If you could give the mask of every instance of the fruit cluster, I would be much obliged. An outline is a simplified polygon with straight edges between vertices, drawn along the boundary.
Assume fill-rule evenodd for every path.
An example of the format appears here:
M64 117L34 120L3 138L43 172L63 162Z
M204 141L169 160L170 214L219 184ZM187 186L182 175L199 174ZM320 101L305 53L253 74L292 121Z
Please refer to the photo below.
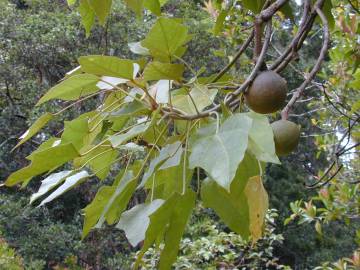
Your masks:
M258 113L264 114L273 113L283 108L286 104L287 88L287 81L284 79L274 71L264 71L257 76L245 94L245 101L250 109ZM288 154L295 150L299 142L300 134L300 127L294 123L288 120L282 119L272 123L276 152L279 156Z

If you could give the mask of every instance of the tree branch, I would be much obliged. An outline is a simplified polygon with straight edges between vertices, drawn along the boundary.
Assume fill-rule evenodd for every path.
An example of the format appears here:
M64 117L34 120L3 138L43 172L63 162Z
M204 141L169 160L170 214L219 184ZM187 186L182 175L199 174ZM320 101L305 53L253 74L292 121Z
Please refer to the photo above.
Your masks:
M282 119L286 119L288 118L288 114L292 106L293 106L303 93L303 92L306 87L313 79L321 67L321 65L326 55L329 45L329 39L330 37L328 23L326 16L324 14L318 6L315 6L314 8L321 19L323 23L323 45L320 54L316 63L311 71L308 75L304 82L303 82L293 95L292 97L281 113Z

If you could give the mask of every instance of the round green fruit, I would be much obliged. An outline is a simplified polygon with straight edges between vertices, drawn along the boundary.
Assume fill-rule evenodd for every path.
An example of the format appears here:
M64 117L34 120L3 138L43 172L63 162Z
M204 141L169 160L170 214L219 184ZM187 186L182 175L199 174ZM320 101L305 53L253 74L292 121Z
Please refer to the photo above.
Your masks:
M277 155L280 156L286 155L290 153L296 149L299 142L300 134L300 127L294 123L290 121L286 120L278 120L280 121L276 121L271 124L273 130L276 152Z
M258 113L265 114L271 113L275 112L284 107L286 99L287 91L287 83L285 79L284 79L274 71L264 71L259 74L255 79L245 94L245 101L249 108Z

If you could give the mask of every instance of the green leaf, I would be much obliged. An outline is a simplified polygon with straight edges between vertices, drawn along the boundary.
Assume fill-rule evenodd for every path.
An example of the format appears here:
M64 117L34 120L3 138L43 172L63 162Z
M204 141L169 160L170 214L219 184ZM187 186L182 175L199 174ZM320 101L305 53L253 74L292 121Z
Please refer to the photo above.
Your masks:
M263 115L251 112L247 114L253 121L252 126L249 133L249 149L252 154L259 160L266 162L270 162L280 164L280 161L277 156L275 152L275 145L273 135L273 131L267 117Z
M47 203L50 202L64 193L75 186L81 182L85 179L89 177L89 176L88 172L84 171L80 171L82 172L79 172L66 178L64 183L60 186L52 193L46 198L43 200L39 206L39 207L42 206Z
M28 157L31 161L30 165L15 172L11 174L8 178L5 183L8 186L12 186L17 184L28 180L37 175L39 175L48 171L53 170L67 162L78 156L78 153L72 144L61 144L56 146L52 147L36 152L34 152Z
M127 178L123 178L122 172L117 177L120 181L115 180L113 186L104 186L99 189L95 197L91 203L84 208L84 216L85 214L83 229L82 238L84 239L91 229L96 225L103 213L105 208L109 204L109 200L114 196L115 192L118 192L113 201L107 211L104 215L106 220L109 225L114 224L116 220L120 217L121 213L125 210L134 190L135 190L136 180L128 181L132 179ZM121 180L125 180L123 184Z
M157 80L172 80L181 81L182 76L184 71L184 66L181 64L175 64L156 62L150 62L146 67L144 71L144 78L146 81Z
M75 4L76 2L76 0L67 0L68 5L71 6Z
M87 164L100 180L104 180L108 174L111 168L113 161L118 157L118 151L110 146L106 145L101 145L101 146L93 150L86 155L76 159L73 164L77 167L80 167ZM88 145L83 151L91 149L94 145Z
M88 56L83 56L78 59L81 66L82 71L84 72L101 76L108 76L121 78L125 79L132 80L134 76L134 63L130 60L125 59L121 59L117 57L111 56L92 55Z
M332 5L331 1L324 1L324 4L322 9L328 21L329 27L330 29L334 29L335 24L335 20L333 15L332 12L333 5Z
M221 11L216 20L216 22L214 28L214 35L218 35L223 29L225 20L227 15L228 15L228 11L226 10L221 10Z
M165 61L170 61L172 56L176 55L180 47L182 47L188 40L188 32L187 27L179 23L175 19L163 18L159 18L150 31L146 37L142 42L142 45L150 50L151 54L157 59Z
M61 139L62 143L72 143L75 148L79 152L86 142L86 138L89 133L88 121L89 120L83 117L78 117L78 118L71 121L64 121L64 130L62 134Z
M174 261L174 253L175 255L175 259L178 251L179 243L192 208L194 207L196 194L193 191L189 190L183 195L178 194L180 193L175 193L158 208L154 213L150 215L150 223L147 228L143 246L137 258L134 268L136 268L145 253L157 239L161 239L161 237L165 232L165 246L160 257L160 269L170 269L169 267Z
M20 138L21 139L18 143L14 148L14 149L18 147L27 141L31 138L36 134L38 133L40 129L41 129L54 117L53 114L49 113L45 113L34 122L31 126Z
M126 171L118 183L115 190L111 196L102 210L97 223L95 227L100 229L102 225L107 219L112 224L116 219L117 215L120 215L121 213L126 207L136 187L136 179L134 175L133 171Z
M69 175L73 172L71 171L62 171L60 172L51 174L43 180L42 181L41 185L38 191L31 196L30 200L30 204L32 203L39 198L55 187L60 183Z
M290 2L288 2L284 4L280 9L280 10L285 16L286 17L292 20L294 20L294 13L292 8Z
M148 122L142 123L132 128L125 133L117 135L110 136L109 139L110 142L113 147L117 147L121 145L123 143L145 132L150 126L151 122L149 120Z
M163 200L157 199L149 203L136 205L131 209L125 212L121 215L119 223L115 227L124 231L129 242L134 247L144 240L146 231L149 225L150 221L149 216L157 210L164 202Z
M146 0L144 3L144 7L151 11L151 12L157 16L160 16L161 14L161 7L159 1L160 0Z
M217 94L218 90L216 89L209 89L204 85L195 85L188 94L180 95L173 95L172 100L173 106L189 114L197 114L196 109L200 112L208 106L212 104ZM196 104L196 108L195 107L194 103Z
M100 89L96 85L99 80L97 76L89 74L82 74L78 75L75 75L63 81L59 84L50 89L38 102L37 105L39 105L45 102L53 99L72 100L76 100L83 96L85 96L96 92Z
M143 187L147 182L149 178L153 175L155 171L159 169L159 170L166 169L171 167L178 166L180 163L183 150L183 149L180 141L174 142L176 143L166 145L166 146L161 149L158 156L151 161L148 169L144 174L141 182L140 187Z
M248 201L250 217L250 231L254 242L260 238L261 238L264 225L265 216L269 206L268 195L264 187L260 176L255 176L250 178L245 188L244 192Z
M109 15L112 3L112 0L88 0L90 5L91 5L97 16L99 18L100 24L105 25L106 21L106 19L108 16Z
M252 126L252 119L244 114L234 114L225 121L216 134L207 134L197 139L191 147L191 154L189 158L189 164L190 168L201 167L221 186L227 190L229 190L232 181L236 173L238 166L243 159L248 145L248 138L251 126Z
M142 12L144 0L124 0L128 7L129 8L133 11L139 16L143 15L142 14Z
M91 203L86 206L87 207L83 209L84 213L84 222L83 226L82 239L86 237L93 227L97 222L101 214L109 199L112 195L114 192L116 187L112 186L102 186L98 191L95 197Z
M248 9L255 13L256 14L260 12L265 2L265 0L242 0L243 6Z
M196 194L190 190L181 196L174 207L173 213L172 213L169 226L166 231L165 236L164 242L165 246L160 255L159 268L160 270L164 270L171 269L172 264L176 261L179 249L179 244L184 232L187 223L191 213L195 205Z
M95 21L95 13L93 9L89 4L88 0L80 0L80 4L78 8L78 10L81 16L81 20L82 24L84 26L86 33L87 38L90 34L91 29Z
M239 234L246 239L250 236L250 221L248 203L244 191L250 177L256 176L260 173L257 160L251 154L246 154L238 169L234 179L231 185L230 192L228 192L213 180L209 178L202 183L201 192L201 197L204 203L204 206L214 209L217 214L225 223L230 229Z

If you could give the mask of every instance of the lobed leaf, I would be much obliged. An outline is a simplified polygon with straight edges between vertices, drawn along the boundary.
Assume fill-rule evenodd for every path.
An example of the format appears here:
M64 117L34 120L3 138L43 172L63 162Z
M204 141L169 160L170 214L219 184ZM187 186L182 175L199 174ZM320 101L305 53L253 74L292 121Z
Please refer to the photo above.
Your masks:
M244 114L234 114L227 119L220 128L218 132L214 134L207 134L197 139L191 147L191 153L189 159L189 164L190 168L200 167L204 169L209 175L213 179L223 188L229 191L231 183L236 173L236 171L240 163L243 159L248 145L248 138L252 123L252 119Z
M43 128L49 121L53 119L54 115L50 113L45 113L34 122L30 127L20 138L21 139L18 143L14 148L16 148L18 147L27 141L40 131L39 130Z
M44 149L40 151L35 151L28 157L31 161L30 165L19 170L11 174L7 179L5 183L8 186L12 186L22 182L28 181L33 177L57 168L76 157L79 155L74 146L70 143L66 144L61 144L48 148Z
M75 75L68 78L52 88L38 101L37 105L43 104L45 102L53 99L72 100L76 100L83 96L85 96L96 92L100 89L96 85L99 80L97 76L90 74L78 74L80 75Z

